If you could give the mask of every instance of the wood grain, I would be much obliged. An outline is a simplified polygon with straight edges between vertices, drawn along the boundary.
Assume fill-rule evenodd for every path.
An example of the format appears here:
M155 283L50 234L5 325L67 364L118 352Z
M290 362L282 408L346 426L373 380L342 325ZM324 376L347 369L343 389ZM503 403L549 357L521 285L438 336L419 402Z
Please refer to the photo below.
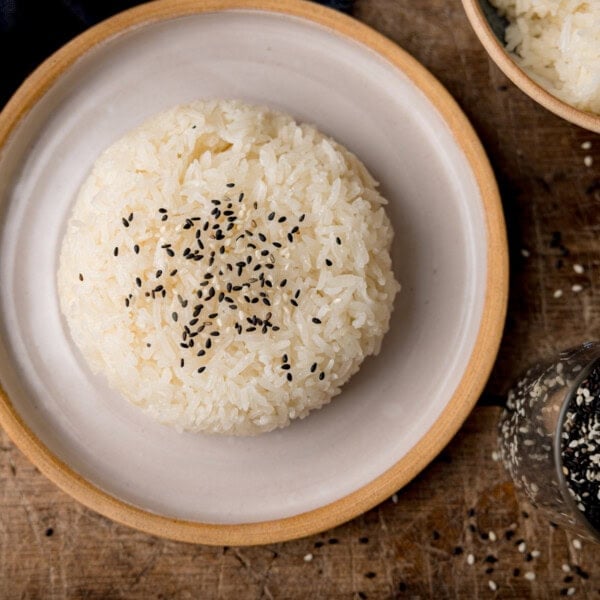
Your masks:
M520 504L501 465L490 458L495 448L495 428L500 409L496 407L479 407L444 453L402 493L344 526L303 540L259 547L239 548L208 547L172 542L142 534L114 523L80 506L43 477L8 441L4 433L0 437L0 531L0 598L62 599L239 598L450 598L493 597L488 581L498 584L497 597L538 598L557 597L562 589L575 588L579 597L600 593L600 547L584 543L581 552L573 548L571 535L552 527L526 504ZM563 564L578 565L588 577L561 571ZM529 571L535 573L536 581L528 581L523 575ZM539 550L541 556L527 560L529 551ZM518 541L525 540L527 552L519 552ZM468 565L468 554L474 555L474 565ZM488 539L492 531L498 540Z
M600 137L560 120L521 93L490 60L470 28L458 0L358 0L355 15L405 48L441 80L469 116L488 152L502 191L511 249L511 287L508 319L498 360L478 408L446 451L399 495L397 504L390 500L349 523L324 534L289 543L241 549L195 546L160 540L113 523L81 507L41 476L2 433L0 441L0 598L115 598L465 598L488 597L519 598L554 598L574 586L576 597L600 598L600 547L585 543L579 552L566 532L553 528L518 498L501 466L491 460L499 409L488 404L500 404L519 372L537 359L558 349L600 336L599 271ZM514 543L521 539L541 556L528 561ZM588 579L561 570L562 564L579 565ZM501 539L495 542L480 537L491 530ZM514 522L516 532L510 541L503 537ZM583 165L586 154L594 158L592 168ZM523 575L529 570L537 577L531 583ZM573 264L583 265L582 275L574 273ZM469 552L476 558L473 566L466 564ZM490 579L499 586L495 593L488 588ZM487 555L499 558L497 563L485 563ZM580 148L585 141L593 142L590 151ZM572 292L574 283L583 286L582 292Z

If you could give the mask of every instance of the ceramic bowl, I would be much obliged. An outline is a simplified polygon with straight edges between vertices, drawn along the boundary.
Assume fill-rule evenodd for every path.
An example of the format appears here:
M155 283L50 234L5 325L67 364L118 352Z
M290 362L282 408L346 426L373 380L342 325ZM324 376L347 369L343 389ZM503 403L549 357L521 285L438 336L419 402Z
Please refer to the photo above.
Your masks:
M556 97L529 76L515 61L511 54L505 50L503 42L504 29L506 24L487 0L462 0L464 9L474 31L490 57L509 79L526 94L539 104L560 117L572 123L596 133L600 133L600 115L578 109Z
M424 68L390 41L353 19L311 3L294 0L181 0L150 3L118 15L81 35L45 62L21 87L0 116L0 422L14 441L48 477L85 505L117 521L160 536L212 544L258 544L304 536L340 524L381 502L417 475L452 438L476 402L493 364L503 327L507 293L507 252L503 215L493 173L474 131L452 98ZM99 152L149 116L174 104L207 97L228 97L271 106L314 124L356 153L380 182L395 230L393 257L396 275L403 285L380 356L368 359L332 404L285 429L253 438L233 438L179 433L154 422L107 387L104 380L91 374L73 345L58 306L55 278L58 250L74 197Z

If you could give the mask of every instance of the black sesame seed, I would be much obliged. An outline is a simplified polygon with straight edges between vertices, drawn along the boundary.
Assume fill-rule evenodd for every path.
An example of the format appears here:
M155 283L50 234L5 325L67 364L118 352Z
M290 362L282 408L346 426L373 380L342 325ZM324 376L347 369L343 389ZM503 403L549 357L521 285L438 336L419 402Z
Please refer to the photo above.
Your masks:
M305 214L302 214L299 219L299 222L303 222L306 216Z
M227 182L226 187L231 188L233 188L235 185L235 183L231 182L232 183L228 183Z
M117 257L119 252L119 251L118 247L115 247L113 253L115 257Z
M286 221L287 219L287 217L286 216L282 216L278 219L278 223L282 223Z
M323 372L322 371L319 375L319 380L323 380L325 377L325 373Z
M184 359L182 358L181 357L180 363L180 367L183 368L185 363Z
M295 293L294 295L294 299L295 297L296 299L300 296L301 290L298 289Z
M238 198L238 202L242 202L244 198L244 193L240 193L240 194Z
M203 373L207 367L203 366L197 369L198 374L199 373Z
M513 571L513 575L514 577L518 577L519 576L521 572L519 568L514 568Z
M286 375L286 378L288 382L292 382L293 378L292 374L288 372Z
M291 243L293 242L293 237L291 233L288 233L287 236L288 241Z
M168 255L168 256L173 257L175 256L175 253L171 248L167 248L166 251Z
M163 272L163 271L159 269L159 270L156 271L155 277L158 278L162 276Z
M135 282L138 287L141 287L142 283L141 279L138 277L136 277Z
M291 298L290 302L293 306L297 307L299 306L296 300L292 299Z
M163 214L167 213L167 209L165 208L159 208L158 211L159 213Z
M172 318L174 322L177 322L178 320L178 314L177 312L173 312L172 314Z
M129 298L125 298L125 303L126 307L129 307L130 303L130 302Z
M123 216L122 220L123 226L127 228L128 226L129 228L129 221L125 218Z
M211 337L206 340L205 347L206 349L210 349L212 345Z
M161 221L166 221L168 218L168 214L167 216L166 214L162 216Z
M321 320L315 317L313 317L312 320L313 323L317 324L321 324L322 322Z
M266 236L264 234L260 233L258 233L258 236L261 241L264 242L266 241Z
M332 266L333 263L332 262L330 259L326 259L325 262L327 266Z
M290 364L289 364L285 363L287 364L282 364L281 368L284 370L289 370L291 368Z
M267 217L269 221L272 221L275 217L275 212L271 212L268 216L269 217Z
M317 363L316 362L312 364L310 368L310 372L313 373L316 371L317 367Z
M140 249L139 245L135 244L137 245L134 245L133 249L135 253L135 254L139 254L140 250Z
M336 237L336 241L337 245L341 245L342 242L341 241L340 237Z
M212 313L208 315L208 317L209 319L213 319L218 317L218 313Z
M278 242L273 242L273 246L277 248L282 248L282 244Z
M203 349L201 349L197 352L197 356L200 357L204 356L206 353L207 352Z
M455 556L458 556L463 554L464 551L462 547L458 546L457 546L452 550L452 554Z
M256 327L248 327L247 329L246 327L246 332L252 332L256 331Z

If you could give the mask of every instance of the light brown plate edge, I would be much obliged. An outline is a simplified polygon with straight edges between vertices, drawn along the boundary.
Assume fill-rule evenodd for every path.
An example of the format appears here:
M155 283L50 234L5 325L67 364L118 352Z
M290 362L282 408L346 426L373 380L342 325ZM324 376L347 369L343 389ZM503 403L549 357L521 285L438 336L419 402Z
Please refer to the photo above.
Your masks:
M158 21L193 14L239 9L262 10L303 18L363 44L403 71L430 100L445 120L471 166L480 190L486 220L488 257L485 298L481 322L475 345L464 374L453 396L443 412L426 434L399 462L368 484L339 500L314 510L287 518L261 522L226 525L179 520L154 514L119 500L88 482L50 452L28 427L13 406L4 390L0 386L0 423L13 441L44 474L64 491L86 506L115 521L154 535L181 541L217 545L247 545L273 543L303 537L334 527L359 515L381 502L405 485L429 464L457 432L477 401L492 368L499 346L505 318L508 292L508 255L504 218L496 182L483 148L470 124L454 100L436 79L412 57L386 38L360 22L334 11L303 0L204 0L201 4L194 0L159 0L126 11L86 31L52 55L25 81L0 114L0 151L20 121L58 78L82 55L97 45L130 29Z

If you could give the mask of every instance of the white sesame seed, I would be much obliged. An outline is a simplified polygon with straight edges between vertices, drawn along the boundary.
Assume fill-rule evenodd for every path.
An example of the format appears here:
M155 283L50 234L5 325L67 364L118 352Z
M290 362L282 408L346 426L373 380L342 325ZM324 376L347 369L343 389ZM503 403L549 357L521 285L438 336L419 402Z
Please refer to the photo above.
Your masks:
M553 296L555 298L559 298L563 295L563 291L560 289L558 289L554 291Z
M574 293L578 293L582 291L583 289L583 287L579 284L574 284L571 289Z
M471 552L469 555L468 553L466 560L468 565L473 565L475 561L475 558L473 554Z
M303 559L306 562L311 562L313 559L313 554L311 553L309 553L305 555Z
M492 580L488 580L488 585L491 591L496 591L498 588L497 584Z
M536 578L535 572L529 571L524 574L524 578L528 580L529 581L534 581Z
M521 255L526 258L528 258L530 255L530 251L524 248L522 249L521 250Z
M517 548L520 553L524 553L526 549L526 545L525 542L521 542L518 546Z
M578 274L583 274L584 272L584 267L580 264L574 264L573 267L574 272Z
M531 552L531 556L535 558L538 558L541 554L542 553L538 550L534 550Z
M489 533L489 540L493 542L495 542L497 540L497 536L496 536L495 532L491 531Z
M580 540L578 539L574 539L572 543L573 547L578 550L580 550L582 549L582 545Z
M494 462L498 462L500 459L500 453L496 451L494 451L491 453L491 457Z
M592 145L591 141L585 141L581 144L581 148L585 150L587 150L591 149Z
M571 596L575 594L576 590L576 588L574 587L569 587L567 591L567 596Z
M571 571L571 567L568 564L564 563L565 564L562 564L561 568L563 572L567 573Z
M398 502L398 496L397 494L393 494L391 498L392 502L395 504L399 503Z
M592 156L588 155L584 157L584 165L587 167L591 167L593 163L593 159Z

